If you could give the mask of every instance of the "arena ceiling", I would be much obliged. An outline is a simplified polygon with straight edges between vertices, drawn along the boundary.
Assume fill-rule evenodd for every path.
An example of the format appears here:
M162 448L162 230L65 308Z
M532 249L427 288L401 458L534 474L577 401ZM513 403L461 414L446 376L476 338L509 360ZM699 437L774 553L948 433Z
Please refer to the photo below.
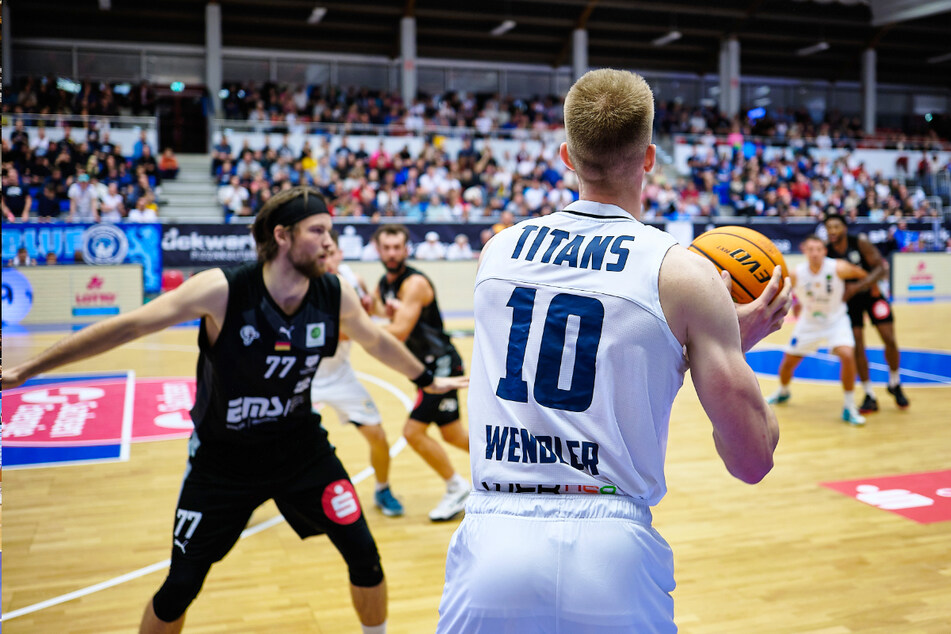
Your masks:
M741 41L741 75L852 81L860 80L862 50L871 47L877 51L878 82L951 87L951 4L945 0L566 0L220 0L224 46L399 56L400 19L407 14L417 17L417 57L501 61L563 66L572 64L572 31L580 26L588 30L588 65L704 74L717 72L721 39L734 35ZM9 0L13 42L20 37L204 44L205 0ZM882 22L882 12L872 15L875 2L931 7L933 14L897 22ZM797 50L825 41L829 48L809 55L797 55ZM309 24L307 20L316 6L328 9L319 24ZM661 47L651 43L674 30L682 37ZM517 26L500 36L489 32L507 19Z

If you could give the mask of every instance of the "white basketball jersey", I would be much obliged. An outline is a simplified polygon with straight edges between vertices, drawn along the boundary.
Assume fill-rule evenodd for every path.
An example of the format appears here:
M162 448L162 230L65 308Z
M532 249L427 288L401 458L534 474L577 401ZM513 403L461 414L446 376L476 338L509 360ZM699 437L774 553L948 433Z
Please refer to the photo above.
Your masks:
M350 355L352 344L350 340L344 339L339 341L335 353L332 357L324 358L319 365L313 381L315 383L330 383L337 379L349 365ZM340 264L338 268L338 276L350 285L361 295L362 291L357 276L347 264Z
M833 324L847 312L847 307L843 299L845 288L845 283L838 275L836 269L837 260L825 257L818 272L812 272L807 261L802 262L795 268L796 282L794 292L802 307L800 319L810 322Z
M665 494L664 463L671 406L687 368L683 348L667 325L658 296L658 271L667 252L676 242L670 235L638 222L617 206L579 200L556 214L520 223L495 235L483 255L475 286L475 340L468 403L473 488L503 493L618 493L656 504Z

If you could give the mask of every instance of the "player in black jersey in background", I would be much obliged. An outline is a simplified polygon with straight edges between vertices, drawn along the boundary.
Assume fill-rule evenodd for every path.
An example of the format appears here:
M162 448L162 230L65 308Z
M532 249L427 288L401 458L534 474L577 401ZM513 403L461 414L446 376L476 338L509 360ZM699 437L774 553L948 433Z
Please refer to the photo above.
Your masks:
M167 579L144 610L140 632L180 632L187 608L196 597L212 564L224 557L235 544L255 509L270 498L301 538L326 533L347 562L354 606L365 633L384 634L386 615L386 587L377 549L350 481L310 404L310 384L321 358L334 354L340 332L359 343L375 358L412 379L427 393L453 392L467 383L465 378L437 378L396 339L371 321L352 288L333 275L324 275L332 221L325 203L317 190L298 186L274 196L258 213L253 229L260 261L228 269L214 269L198 273L176 289L135 310L94 324L64 339L41 354L3 374L3 388L13 388L35 375L109 350L142 336L188 320L201 319L196 403L191 413L196 428L189 442L189 460L174 521L171 565Z
M436 376L443 377L463 375L462 361L444 328L433 285L423 273L407 266L409 233L403 225L383 225L374 233L373 240L386 270L376 290L377 310L391 320L386 329L405 343L411 352ZM404 435L408 443L446 482L446 493L440 502L429 514L431 521L447 521L462 512L471 487L468 482L453 469L447 454L440 444L428 435L428 424L436 423L444 441L467 452L469 447L468 430L460 423L458 395L455 391L441 395L431 396L421 392L404 428Z
M857 288L858 281L847 285L846 293L848 309L854 335L857 372L866 394L865 399L858 409L862 414L878 411L879 407L872 389L864 339L864 315L868 314L871 322L876 328L883 342L885 358L889 368L887 390L895 399L898 406L903 409L910 405L900 386L900 353L896 342L892 311L887 298L883 297L877 286ZM877 249L864 234L848 235L846 218L839 214L828 214L823 221L828 235L828 257L841 258L861 267L871 274L864 279L877 279L873 274L887 273L888 265Z

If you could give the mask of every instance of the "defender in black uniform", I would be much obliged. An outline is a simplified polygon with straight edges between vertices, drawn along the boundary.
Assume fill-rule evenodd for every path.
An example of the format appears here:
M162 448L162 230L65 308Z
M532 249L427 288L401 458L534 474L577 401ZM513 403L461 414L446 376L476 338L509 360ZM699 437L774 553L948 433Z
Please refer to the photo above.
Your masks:
M375 233L373 239L387 273L381 278L376 293L379 308L391 321L386 329L405 343L411 352L437 376L444 377L463 375L461 358L445 332L433 285L423 273L407 266L409 233L403 225L382 225ZM454 391L438 397L420 393L404 428L404 435L409 445L446 481L446 494L429 515L432 521L447 521L462 512L471 487L453 468L445 451L427 432L429 423L437 424L444 441L468 452L468 432L459 419L459 399Z
M892 311L889 303L876 286L862 286L859 282L847 283L846 296L855 342L855 352L857 372L867 395L858 410L863 414L878 411L878 404L871 386L869 369L864 340L864 318L867 313L871 322L876 328L884 344L884 353L889 369L888 392L892 394L898 406L903 409L910 405L900 386L900 354L895 337ZM871 273L887 272L888 265L875 246L870 243L864 234L848 235L846 218L839 214L830 214L823 220L828 236L828 256L847 260ZM871 275L866 279L878 279Z
M197 595L210 568L232 548L256 507L272 497L287 521L302 538L325 532L347 562L355 609L365 631L385 632L386 588L378 552L352 485L310 404L310 383L322 358L334 354L340 332L349 336L382 362L409 377L429 393L453 392L467 383L464 378L437 378L394 337L372 323L353 290L333 275L324 275L332 219L318 191L299 186L273 197L260 211L253 227L260 261L230 269L215 269L196 274L178 288L135 310L93 325L60 342L33 359L4 373L4 388L15 387L35 374L112 349L133 339L184 321L201 318L196 402L191 414L196 427L189 443L189 461L172 527L172 557L168 578L144 610L141 632L176 632L182 629L186 610Z

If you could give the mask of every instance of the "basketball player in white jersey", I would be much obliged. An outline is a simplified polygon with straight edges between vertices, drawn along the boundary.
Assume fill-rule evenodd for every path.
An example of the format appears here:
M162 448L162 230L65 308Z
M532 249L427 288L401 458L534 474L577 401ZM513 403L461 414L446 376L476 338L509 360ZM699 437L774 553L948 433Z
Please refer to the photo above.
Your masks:
M840 360L840 378L844 391L843 421L852 425L864 425L867 419L858 412L854 398L856 367L854 352L855 343L846 303L846 293L853 294L853 289L846 290L845 279L863 279L861 287L866 288L875 283L880 274L870 275L863 269L842 259L828 258L826 244L818 236L810 235L801 243L800 248L806 257L791 274L796 301L794 312L798 317L790 343L785 352L779 368L780 387L766 400L771 404L782 404L791 397L789 387L794 371L806 354L815 351L824 342Z
M685 251L672 236L640 223L642 180L654 165L655 148L651 143L653 96L644 79L632 73L606 69L588 72L570 89L564 105L567 140L559 155L580 180L580 200L551 215L523 222L498 233L484 248L474 290L475 335L468 405L473 488L462 524L451 540L438 632L492 633L499 632L643 633L673 631L673 558L669 546L651 526L651 510L665 494L664 462L671 405L689 366L702 406L712 421L716 449L731 474L748 483L759 482L771 468L779 428L743 352L780 326L791 301L788 287L781 292L778 266L762 297L746 306L733 306L726 284L709 261Z
M367 390L357 379L350 361L351 340L341 337L334 355L321 361L311 385L311 400L316 408L320 402L333 408L341 423L351 422L366 439L370 448L370 463L375 473L376 485L374 498L375 504L384 515L392 517L402 516L404 512L403 506L391 491L388 481L390 459L389 447L378 408ZM372 306L372 300L362 279L347 265L343 263L343 252L339 247L337 230L331 230L330 236L333 241L326 260L328 272L336 274L353 288L364 306Z

